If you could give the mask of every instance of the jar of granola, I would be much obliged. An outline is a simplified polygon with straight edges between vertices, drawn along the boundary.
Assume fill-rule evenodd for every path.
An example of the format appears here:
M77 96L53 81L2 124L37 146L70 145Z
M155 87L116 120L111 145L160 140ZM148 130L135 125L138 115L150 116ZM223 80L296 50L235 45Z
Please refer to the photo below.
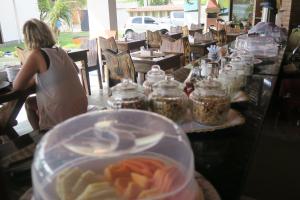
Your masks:
M124 108L136 109L147 110L146 96L143 94L143 90L139 89L137 84L132 82L132 80L128 79L123 79L121 83L118 84L112 88L112 96L108 98L107 103L109 108L115 109Z
M150 94L149 99L149 104L150 110L157 113L165 116L175 121L176 122L180 122L184 120L185 114L187 110L187 102L188 98L184 92L183 87L178 81L174 80L174 77L170 75L167 75L165 80L159 82L153 85L153 92Z
M147 72L146 76L146 80L143 84L145 94L148 95L152 92L152 88L153 84L154 84L165 79L165 72L162 70L161 70L159 65L153 65L151 68L151 70Z
M230 107L230 99L226 94L221 85L218 81L210 80L203 80L196 85L195 89L190 96L193 106L192 111L194 120L202 124L207 125L218 125L224 123L228 114Z

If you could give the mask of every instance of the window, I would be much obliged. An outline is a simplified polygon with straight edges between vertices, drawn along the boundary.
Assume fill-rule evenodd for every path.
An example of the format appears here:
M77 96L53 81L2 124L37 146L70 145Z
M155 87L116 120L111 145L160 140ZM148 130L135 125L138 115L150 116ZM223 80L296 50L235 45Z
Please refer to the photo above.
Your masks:
M134 18L132 21L132 23L139 24L143 23L142 22L142 18L140 17L136 17L138 18Z
M173 14L174 18L184 18L184 13L182 12L174 12Z
M154 24L155 22L156 21L151 18L147 17L144 18L144 23L147 24Z

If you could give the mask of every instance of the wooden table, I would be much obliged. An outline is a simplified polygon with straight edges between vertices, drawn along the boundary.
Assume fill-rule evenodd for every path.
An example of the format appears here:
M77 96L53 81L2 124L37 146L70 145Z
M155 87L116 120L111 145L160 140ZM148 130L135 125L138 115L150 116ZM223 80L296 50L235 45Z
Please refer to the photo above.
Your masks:
M165 35L177 40L178 38L179 40L182 36L182 33L173 33L169 32L165 34Z
M141 52L134 52L136 53L131 53L131 55L135 69L135 70L138 74L138 78L137 79L139 84L142 84L144 80L145 74L150 70L152 65L159 65L162 70L176 69L180 67L180 58L181 54L169 53L164 53L166 54L162 57L154 58L144 58L136 57L134 56L138 54Z
M132 40L124 41L118 40L116 41L118 48L118 50L122 52L125 51L132 52L140 49L141 46L146 46L146 40Z
M68 52L68 54L74 62L79 62L79 60L82 64L82 66L79 73L80 73L82 79L84 90L85 90L87 95L91 95L91 90L90 86L89 73L87 69L88 65L88 63L87 52L90 50L86 49L72 49L72 50Z
M211 46L209 45L214 45L218 42L215 40L214 41L199 43L190 43L191 48L191 52L193 56L193 59L196 59L205 55L208 53L207 47Z
M13 128L14 124L15 126L16 119L20 111L28 96L34 93L35 93L35 88L34 86L23 91L16 91L12 90L12 85L5 89L6 90L1 90L0 93L0 105L5 103L12 102L14 103L6 110L7 116L7 123L4 125L3 130L4 132L11 140L16 138L20 136L17 133ZM1 132L0 135L2 134Z
M197 32L201 34L202 34L203 30L203 28L198 28L200 29L190 29L189 31L189 35L194 36L195 33Z

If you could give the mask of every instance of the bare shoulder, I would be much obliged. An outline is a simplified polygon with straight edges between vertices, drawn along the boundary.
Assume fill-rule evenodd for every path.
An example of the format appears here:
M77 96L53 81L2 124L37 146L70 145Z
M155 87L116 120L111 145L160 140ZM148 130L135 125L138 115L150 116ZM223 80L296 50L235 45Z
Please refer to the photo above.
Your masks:
M31 50L26 60L27 60L28 63L30 63L30 65L35 67L37 71L42 72L46 71L47 69L46 63L44 57L43 57L40 49L33 49L35 50Z

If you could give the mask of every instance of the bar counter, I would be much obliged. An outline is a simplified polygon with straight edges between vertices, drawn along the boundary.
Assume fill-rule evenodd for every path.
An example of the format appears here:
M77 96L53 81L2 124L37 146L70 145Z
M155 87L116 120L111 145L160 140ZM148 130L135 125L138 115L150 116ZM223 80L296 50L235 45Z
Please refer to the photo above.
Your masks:
M192 133L188 135L191 142L195 157L196 170L202 173L216 188L223 200L231 200L238 199L243 191L250 165L254 155L257 143L259 143L261 134L267 120L266 116L271 107L272 97L276 94L281 66L283 59L285 48L280 48L279 52L277 57L270 59L264 59L262 63L255 66L253 75L248 78L245 90L251 99L248 102L234 103L231 107L239 111L245 117L246 121L243 125L213 132L203 133ZM184 69L182 73L188 74L189 70ZM182 79L182 75L177 76Z

